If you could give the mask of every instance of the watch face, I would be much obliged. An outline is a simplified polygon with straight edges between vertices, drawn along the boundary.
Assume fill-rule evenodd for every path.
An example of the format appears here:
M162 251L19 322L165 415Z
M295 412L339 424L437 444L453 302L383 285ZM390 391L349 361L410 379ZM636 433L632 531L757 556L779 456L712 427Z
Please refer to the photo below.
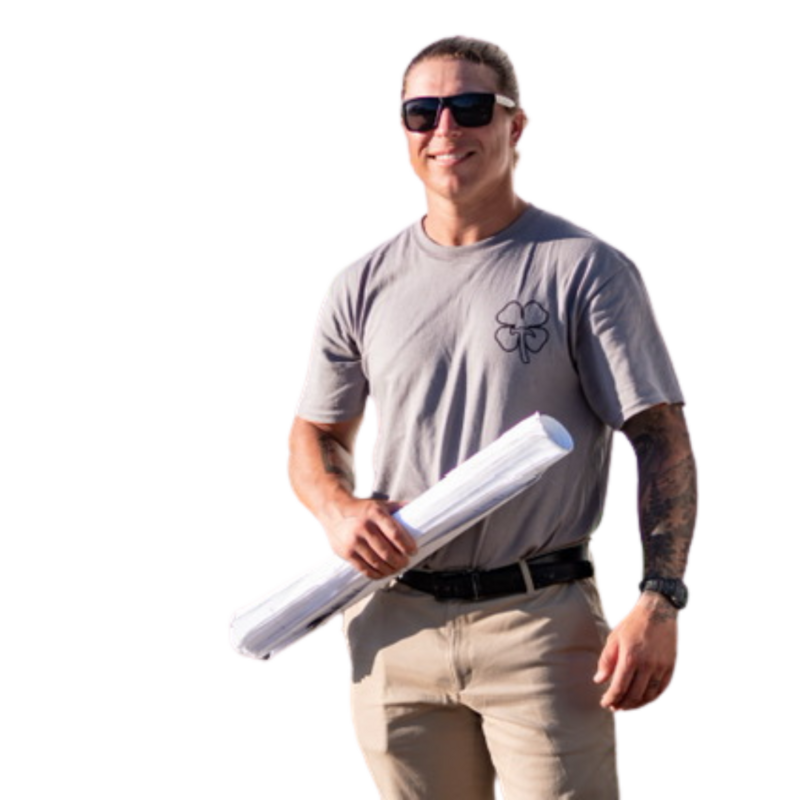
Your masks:
M640 590L646 590L658 592L667 598L674 607L681 609L687 605L688 599L688 590L684 582L679 579L651 578L643 581L640 586Z

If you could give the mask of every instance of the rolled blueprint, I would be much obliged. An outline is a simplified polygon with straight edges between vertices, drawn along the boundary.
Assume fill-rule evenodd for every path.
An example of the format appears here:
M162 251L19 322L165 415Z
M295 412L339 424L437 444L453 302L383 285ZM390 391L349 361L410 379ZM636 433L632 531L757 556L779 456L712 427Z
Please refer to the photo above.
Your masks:
M572 450L573 442L567 430L555 419L537 413L517 424L494 442L455 468L431 488L396 512L394 516L415 538L418 548L410 562L409 569L535 482L549 467ZM378 580L369 579L338 557L331 555L322 565L259 602L237 612L231 623L231 643L241 654L260 659L266 659L300 638L358 600L390 583L396 576Z

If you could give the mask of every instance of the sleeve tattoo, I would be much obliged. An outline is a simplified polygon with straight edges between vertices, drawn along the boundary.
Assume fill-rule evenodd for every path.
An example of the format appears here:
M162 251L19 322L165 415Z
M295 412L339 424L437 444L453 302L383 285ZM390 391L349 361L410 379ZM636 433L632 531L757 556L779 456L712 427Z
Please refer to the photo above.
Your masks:
M644 556L644 575L677 578L683 577L687 564L689 550L693 535L697 505L697 489L696 468L688 433L681 407L676 405L661 405L647 410L631 419L625 429L635 451L638 463L639 485L638 495L640 527Z

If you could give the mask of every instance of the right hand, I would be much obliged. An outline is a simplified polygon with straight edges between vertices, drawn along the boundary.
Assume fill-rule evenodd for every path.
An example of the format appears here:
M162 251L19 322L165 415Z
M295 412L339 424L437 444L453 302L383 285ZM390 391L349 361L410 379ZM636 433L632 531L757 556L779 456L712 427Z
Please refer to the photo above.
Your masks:
M391 515L401 507L402 503L368 499L354 499L341 512L340 519L326 526L326 532L331 546L335 553L364 575L374 580L388 577L408 566L410 556L416 552L417 546L413 536Z

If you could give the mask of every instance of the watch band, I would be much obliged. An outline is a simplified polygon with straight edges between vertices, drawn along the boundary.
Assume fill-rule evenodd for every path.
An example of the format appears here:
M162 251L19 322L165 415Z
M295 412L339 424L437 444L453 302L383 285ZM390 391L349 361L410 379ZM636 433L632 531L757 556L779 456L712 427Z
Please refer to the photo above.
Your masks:
M678 578L663 578L655 576L646 578L640 583L639 587L640 591L653 591L663 595L676 609L681 609L685 608L688 602L688 589L683 581Z

